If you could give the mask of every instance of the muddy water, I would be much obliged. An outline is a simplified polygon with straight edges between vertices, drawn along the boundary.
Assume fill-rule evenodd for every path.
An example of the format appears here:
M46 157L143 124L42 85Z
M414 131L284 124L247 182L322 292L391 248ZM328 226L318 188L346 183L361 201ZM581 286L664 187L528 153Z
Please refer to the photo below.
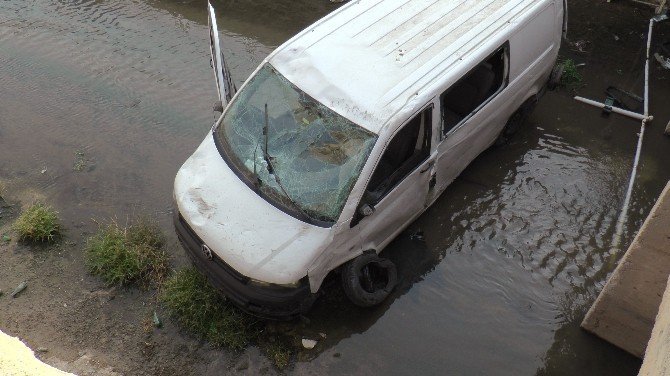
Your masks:
M635 375L639 361L579 330L578 324L622 253L610 247L632 160L639 123L614 116L603 118L597 110L574 103L569 90L547 93L521 133L509 145L486 152L471 165L426 214L389 246L386 253L399 263L402 280L392 299L374 310L359 310L347 304L336 287L310 312L309 330L328 334L311 356L301 356L291 370L300 374L584 374ZM209 61L205 10L201 1L138 0L86 1L9 0L0 4L0 182L23 202L38 198L54 203L64 216L71 238L77 241L94 227L89 218L123 218L140 212L155 215L170 232L171 183L177 169L200 142L216 117L210 108L216 97ZM644 8L580 0L572 2L570 44L564 45L562 55L584 63L585 86L577 89L580 94L601 99L608 84L641 93L643 36L650 11ZM215 3L220 14L220 26L235 82L240 83L273 48L336 6L324 0L281 1L228 1ZM670 118L668 72L652 68L652 112L659 120L648 132L623 243L629 243L670 174L667 164L670 140L661 135L663 126ZM198 360L193 373L212 371L220 362L216 353ZM12 329L27 338L40 335L19 324ZM183 252L175 247L175 263L185 264ZM170 341L183 341L180 333Z

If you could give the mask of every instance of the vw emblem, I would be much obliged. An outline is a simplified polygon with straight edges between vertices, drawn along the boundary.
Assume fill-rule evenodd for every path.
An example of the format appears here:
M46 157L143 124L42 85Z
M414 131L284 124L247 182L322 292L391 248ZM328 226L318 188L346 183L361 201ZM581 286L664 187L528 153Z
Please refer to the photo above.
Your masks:
M211 249L206 245L204 244L203 243L201 248L203 253L207 258L211 260L213 257Z

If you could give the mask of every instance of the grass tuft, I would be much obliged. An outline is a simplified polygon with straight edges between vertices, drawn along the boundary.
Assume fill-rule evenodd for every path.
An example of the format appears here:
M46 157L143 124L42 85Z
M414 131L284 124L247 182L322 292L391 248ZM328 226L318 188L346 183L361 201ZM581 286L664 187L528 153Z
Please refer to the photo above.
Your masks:
M561 85L568 87L573 87L577 86L582 83L583 79L582 75L579 72L575 63L572 59L566 59L561 62L563 66L563 73L560 80Z
M170 313L184 329L208 341L215 346L221 346L236 350L241 350L257 337L260 329L256 320L230 304L207 282L206 278L193 268L179 270L164 282L160 293L159 298Z
M62 228L58 217L58 213L50 206L40 203L36 203L31 206L21 214L12 227L18 234L20 240L35 242L52 242L58 239L62 234Z
M262 344L261 348L269 359L270 359L279 370L281 370L288 366L292 352L290 346L282 341L276 340L272 341L268 341Z
M121 227L114 221L103 227L92 237L88 239L86 255L88 268L92 274L101 276L108 285L125 285L135 282L160 282L168 272L169 260L164 248L165 242L164 236L156 224L144 218L127 227Z

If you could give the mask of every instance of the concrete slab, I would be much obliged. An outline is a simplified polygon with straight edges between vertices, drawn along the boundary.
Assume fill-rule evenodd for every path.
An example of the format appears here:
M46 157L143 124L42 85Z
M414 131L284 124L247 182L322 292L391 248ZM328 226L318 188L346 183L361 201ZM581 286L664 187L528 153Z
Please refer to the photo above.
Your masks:
M656 318L650 341L649 341L642 366L639 372L638 376L670 376L670 281L669 281Z
M10 336L0 331L0 374L10 376L77 376L73 374L64 372L43 363L39 360L35 358L33 351L28 348L25 344L18 339Z
M582 323L583 328L638 357L644 355L667 283L670 272L670 183L667 184L636 237L586 316Z

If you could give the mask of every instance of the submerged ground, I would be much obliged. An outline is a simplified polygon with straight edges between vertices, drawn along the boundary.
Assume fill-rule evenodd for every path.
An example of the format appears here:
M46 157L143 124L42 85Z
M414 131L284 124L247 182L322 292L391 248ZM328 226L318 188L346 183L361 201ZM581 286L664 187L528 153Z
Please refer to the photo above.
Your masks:
M0 238L0 289L6 292L26 280L28 289L16 299L0 296L0 330L25 339L48 362L62 365L85 358L88 369L104 369L131 375L278 372L253 346L238 354L216 349L182 332L167 317L162 330L151 327L152 312L164 315L151 289L108 289L98 278L88 275L82 261L85 240L97 227L96 222L114 218L121 222L140 214L157 218L169 237L175 269L188 263L171 229L172 182L177 169L201 141L216 117L210 109L216 95L209 59L205 8L200 1L138 0L60 2L11 0L0 3L0 188L6 203L0 202L0 235L12 236L9 225L22 208L37 200L48 202L61 212L67 235L60 247L36 248ZM399 263L402 282L391 300L374 310L354 309L335 287L303 321L286 330L325 335L314 350L297 353L287 372L302 374L448 374L553 375L576 374L634 375L640 361L579 330L579 322L605 281L621 252L610 247L632 162L640 124L618 116L602 117L598 110L574 102L571 88L546 94L520 134L508 145L483 153L438 201L385 251ZM609 85L642 94L644 41L651 10L630 3L571 0L569 41L563 45L562 56L587 65L578 68L585 79L575 92L601 101ZM233 76L239 84L276 45L334 8L328 1L233 1L215 2ZM651 110L657 121L648 129L624 240L627 246L670 175L667 163L670 139L661 134L670 116L670 71L652 63ZM656 41L668 40L670 25L659 26ZM422 230L424 242L409 236Z

